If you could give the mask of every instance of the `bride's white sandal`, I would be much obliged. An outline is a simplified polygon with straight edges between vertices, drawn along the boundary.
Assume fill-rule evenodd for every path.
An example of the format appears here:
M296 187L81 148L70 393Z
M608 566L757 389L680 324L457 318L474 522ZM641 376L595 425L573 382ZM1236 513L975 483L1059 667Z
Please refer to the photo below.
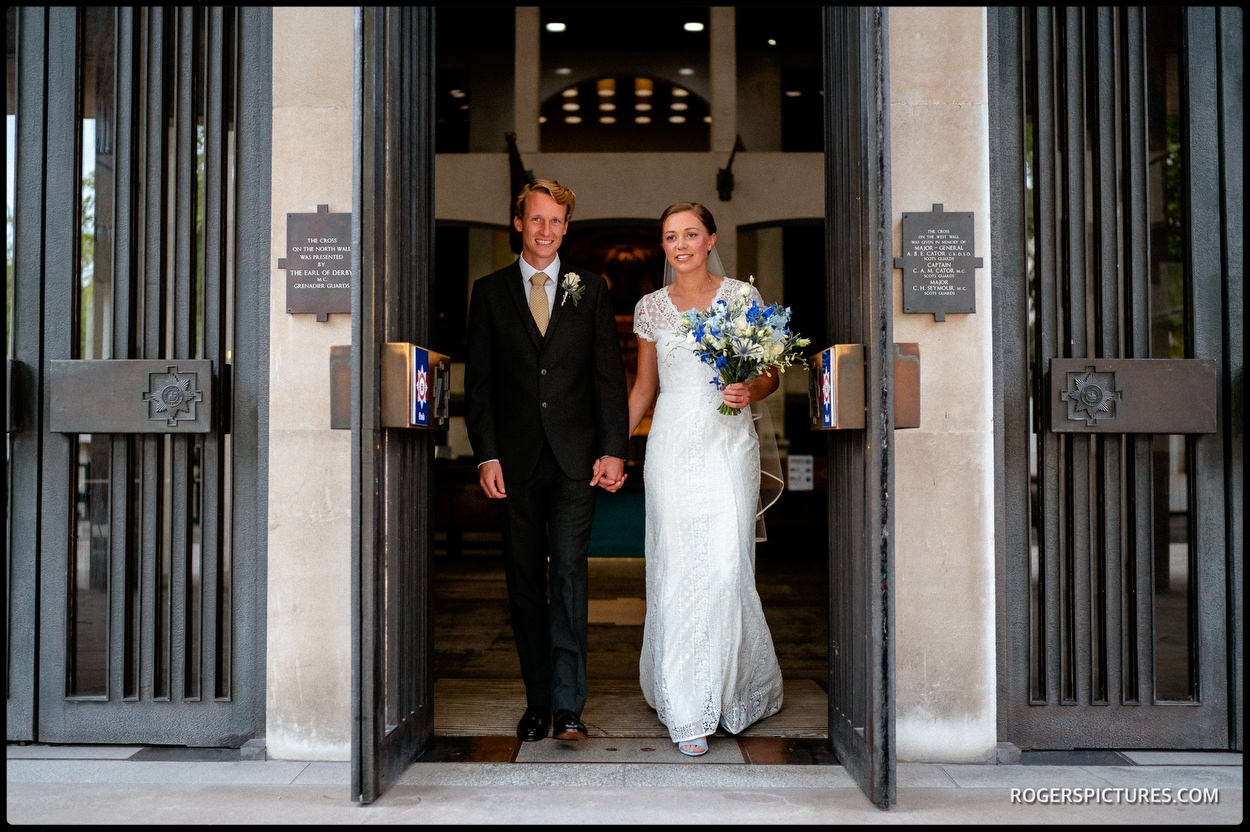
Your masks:
M690 756L700 756L708 752L708 745L706 736L677 743L678 750L683 754Z

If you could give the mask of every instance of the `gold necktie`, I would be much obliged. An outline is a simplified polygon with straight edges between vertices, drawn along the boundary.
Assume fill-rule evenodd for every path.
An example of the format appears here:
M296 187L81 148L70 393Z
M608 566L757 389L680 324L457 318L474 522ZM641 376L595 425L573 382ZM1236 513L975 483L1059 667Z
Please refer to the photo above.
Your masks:
M529 300L530 308L540 332L545 335L549 320L549 311L548 300L545 285L549 278L544 272L538 272L530 278L532 285Z

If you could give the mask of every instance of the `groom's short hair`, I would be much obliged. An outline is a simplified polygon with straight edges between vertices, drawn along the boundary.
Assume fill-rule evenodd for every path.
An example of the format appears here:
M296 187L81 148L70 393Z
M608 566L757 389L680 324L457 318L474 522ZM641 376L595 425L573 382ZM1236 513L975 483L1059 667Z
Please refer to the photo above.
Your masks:
M571 220L576 197L572 190L554 180L542 179L537 179L526 184L519 192L514 202L513 211L513 216L518 219L524 219L525 205L528 195L534 191L541 191L546 193L559 204L566 208L566 223Z

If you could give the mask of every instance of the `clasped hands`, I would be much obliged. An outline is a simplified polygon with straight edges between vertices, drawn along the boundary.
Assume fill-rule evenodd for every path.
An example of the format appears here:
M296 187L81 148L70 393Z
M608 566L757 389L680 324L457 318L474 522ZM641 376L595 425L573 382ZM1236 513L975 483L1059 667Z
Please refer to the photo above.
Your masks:
M605 456L596 460L592 469L592 479L589 484L593 487L597 485L607 491L613 493L619 490L624 483L628 475L624 473L624 459L617 457Z
M624 473L624 460L618 457L606 456L596 460L593 466L590 486L598 486L609 492L613 493L619 490L629 475ZM503 478L502 467L498 461L491 461L479 466L479 484L486 496L492 499L503 499L507 496Z

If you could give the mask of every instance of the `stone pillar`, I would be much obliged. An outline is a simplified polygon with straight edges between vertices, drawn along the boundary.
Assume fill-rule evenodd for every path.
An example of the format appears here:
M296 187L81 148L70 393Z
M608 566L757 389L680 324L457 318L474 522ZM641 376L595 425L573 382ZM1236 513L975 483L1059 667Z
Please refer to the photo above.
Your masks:
M889 9L891 160L894 254L901 253L901 213L929 211L936 202L953 212L974 212L975 249L987 267L975 271L975 314L950 314L939 324L932 315L902 314L901 271L895 270L894 339L921 344L921 428L896 432L896 729L898 759L910 761L979 762L994 759L996 744L996 696L992 359L986 15L984 7Z
M266 752L275 759L350 760L351 734L351 594L351 434L329 428L329 346L351 343L351 315L331 315L328 322L318 323L312 315L286 313L286 271L276 268L279 259L287 256L287 213L313 213L321 203L335 213L352 211L353 77L353 9L275 7L273 11L273 115L271 240L270 379L266 713Z
M541 28L540 8L535 6L526 6L515 9L514 97L515 127L518 149L521 154L532 154L539 152L540 130Z
M710 128L710 150L728 153L733 149L737 132L737 100L735 10L732 6L711 6L710 10L709 33L709 50L710 112L712 120Z

